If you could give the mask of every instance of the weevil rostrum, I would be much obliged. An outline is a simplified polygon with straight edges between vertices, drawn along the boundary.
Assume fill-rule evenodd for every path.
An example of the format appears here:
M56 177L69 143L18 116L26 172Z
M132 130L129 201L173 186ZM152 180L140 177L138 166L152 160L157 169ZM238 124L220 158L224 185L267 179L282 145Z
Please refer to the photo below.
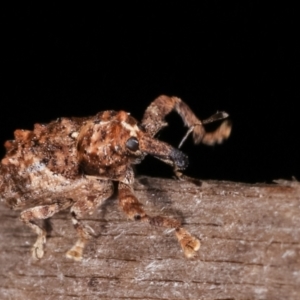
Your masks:
M102 111L91 117L79 118L61 118L46 125L35 124L33 130L15 130L14 135L14 140L5 141L6 154L0 164L0 198L12 208L22 210L19 218L37 234L37 239L32 248L32 255L34 259L41 259L44 254L44 245L46 241L46 231L34 221L49 218L58 212L65 209L70 208L72 222L78 236L76 243L65 255L69 258L78 261L82 259L83 251L87 242L93 235L91 229L83 224L81 220L86 214L91 214L108 198L113 194L113 182L117 182L119 205L128 218L153 225L173 229L186 257L193 257L200 247L200 241L183 228L180 222L174 218L163 216L149 216L145 211L133 192L134 173L131 165L140 163L147 154L152 155L173 167L177 177L183 178L181 171L187 167L189 158L179 150L166 143L155 138L156 133L167 125L164 119L167 114L174 110L180 115L184 123L189 129L185 139L189 133L193 133L193 139L196 144L201 142L210 145L220 143L230 135L231 128L230 124L226 119L215 132L206 133L203 124L219 119L225 119L228 115L224 112L217 113L210 118L201 122L194 114L187 104L177 97L170 97L162 95L154 100L146 110L140 124L130 114L124 111Z

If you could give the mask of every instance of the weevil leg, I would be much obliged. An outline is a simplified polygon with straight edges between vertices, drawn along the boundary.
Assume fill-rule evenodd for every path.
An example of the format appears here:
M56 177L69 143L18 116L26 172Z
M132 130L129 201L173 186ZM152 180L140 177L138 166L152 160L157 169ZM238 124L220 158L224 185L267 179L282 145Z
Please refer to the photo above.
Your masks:
M195 115L192 111L187 104L177 97L171 97L164 95L162 95L157 98L149 105L144 114L141 124L150 135L154 137L156 133L169 124L167 124L164 119L164 117L174 110L180 115L183 120L184 124L189 127L195 126L194 133L196 132L198 140L199 138L200 140L205 133L201 122Z
M177 97L172 97L161 95L152 102L148 107L145 112L141 123L143 127L153 138L158 131L167 126L167 124L164 119L172 110L176 111L181 117L184 123L189 129L187 134L180 145L180 147L190 132L193 132L193 139L196 144L201 142L205 144L212 145L216 143L221 143L225 139L229 137L231 130L231 124L227 121L223 122L221 126L213 133L206 133L203 124L210 123L217 120L221 120L228 117L228 114L224 112L218 112L206 120L202 121L196 117L196 116L187 104Z
M68 199L64 201L58 201L54 203L49 205L37 206L23 211L20 215L20 219L28 226L37 234L37 239L35 243L32 248L32 257L35 259L41 259L44 254L44 245L46 242L46 231L35 223L34 220L45 219L49 218L59 211L63 210L72 205L72 200Z
M83 251L87 242L93 237L94 232L92 228L86 225L82 224L81 219L86 215L95 213L96 208L102 204L104 200L108 199L113 193L113 186L111 181L100 180L96 183L99 185L98 189L93 194L91 190L86 196L79 200L72 206L71 211L72 222L78 236L78 238L75 244L66 254L67 257L76 261L80 261L82 258ZM95 188L96 181L94 185Z
M92 233L93 233L92 229L82 224L81 220L80 220L84 214L81 213L82 209L80 207L84 204L83 201L79 201L71 208L72 223L77 233L78 237L78 238L74 246L66 253L66 257L72 259L76 261L80 261L82 258L83 250L86 244L92 237Z
M200 241L196 238L191 235L187 230L183 228L181 224L178 220L168 217L160 216L156 216L152 217L146 214L146 213L143 209L141 204L136 197L132 189L129 185L119 182L119 194L118 192L119 199L119 204L124 212L130 219L138 221L138 220L149 223L151 225L169 228L175 229L175 234L181 246L186 257L190 258L193 257L200 247Z
M228 120L226 120L222 122L222 123L215 131L211 132L207 132L203 137L201 143L211 146L216 144L220 144L226 139L229 137L231 132L232 126L231 122Z

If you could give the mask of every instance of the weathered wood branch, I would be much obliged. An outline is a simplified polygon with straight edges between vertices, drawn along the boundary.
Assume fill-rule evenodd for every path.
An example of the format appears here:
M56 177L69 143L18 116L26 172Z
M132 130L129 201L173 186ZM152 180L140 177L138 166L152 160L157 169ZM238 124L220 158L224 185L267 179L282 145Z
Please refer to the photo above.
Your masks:
M190 260L185 258L173 233L141 223L128 221L119 210L116 198L109 199L99 208L98 212L85 221L100 235L88 245L82 262L74 262L67 259L64 254L73 244L76 239L74 230L67 212L57 214L51 220L52 230L46 245L46 254L42 260L35 262L31 260L30 249L36 238L33 233L18 220L19 213L9 209L0 203L0 299L172 299L300 299L300 184L296 182L279 182L273 185L261 184L250 185L241 183L206 181L200 186L172 180L143 177L138 179L135 185L136 194L150 214L162 214L175 216L181 219L189 231L201 240L202 244L198 256Z

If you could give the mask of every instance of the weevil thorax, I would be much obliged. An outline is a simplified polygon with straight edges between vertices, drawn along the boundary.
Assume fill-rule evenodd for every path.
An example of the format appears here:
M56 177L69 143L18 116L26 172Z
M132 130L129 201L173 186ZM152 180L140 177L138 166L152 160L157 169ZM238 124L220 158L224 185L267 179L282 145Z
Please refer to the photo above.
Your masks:
M99 113L94 117L84 123L79 132L77 139L77 147L79 163L84 173L91 175L98 175L115 180L121 179L128 170L131 164L140 163L144 156L148 154L152 155L171 165L175 166L179 169L184 169L188 163L187 157L180 151L167 144L152 137L144 130L138 126L138 122L129 114L123 111L105 111Z
M140 162L144 155L135 145L144 133L138 126L138 122L128 113L124 111L104 111L99 113L94 117L85 122L79 132L77 139L77 147L79 163L84 173L91 175L99 175L106 176L113 179L117 179L124 171L128 165ZM134 141L128 146L128 139ZM134 151L129 150L131 146Z

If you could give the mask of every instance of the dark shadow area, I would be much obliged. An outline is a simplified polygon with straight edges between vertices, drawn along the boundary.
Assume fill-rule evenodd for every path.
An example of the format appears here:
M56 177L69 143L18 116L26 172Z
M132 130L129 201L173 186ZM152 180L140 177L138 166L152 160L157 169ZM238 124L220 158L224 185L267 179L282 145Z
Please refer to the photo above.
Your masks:
M71 12L67 7L23 5L6 12L3 19L6 25L2 41L4 53L3 58L0 121L1 128L0 137L1 143L13 137L13 131L18 128L32 129L35 122L44 123L60 117L93 115L105 109L126 110L140 120L148 104L160 94L175 95L182 98L201 120L217 111L228 111L233 124L232 135L224 144L212 147L194 146L189 138L181 149L190 157L190 164L186 172L189 176L205 179L219 179L250 182L269 182L277 178L291 179L293 175L299 179L300 149L297 140L299 133L297 102L300 94L298 86L299 66L296 24L297 16L294 8L288 4L266 6L250 1L232 4L218 1L194 4L172 3L172 5L134 2L134 11L129 4L118 4L95 9L88 7L73 7ZM168 119L170 126L159 134L159 138L177 146L186 131L179 117L172 114ZM171 171L160 163L147 159L138 169L139 174L168 177ZM0 156L4 155L3 147Z

